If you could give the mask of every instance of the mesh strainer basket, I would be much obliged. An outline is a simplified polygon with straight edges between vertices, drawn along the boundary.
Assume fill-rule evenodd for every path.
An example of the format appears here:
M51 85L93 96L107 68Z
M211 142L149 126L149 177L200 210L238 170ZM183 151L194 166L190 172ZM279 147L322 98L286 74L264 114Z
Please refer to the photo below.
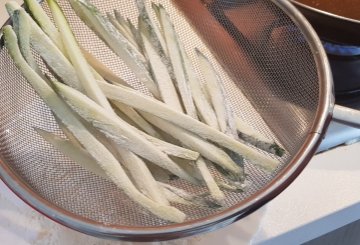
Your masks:
M313 155L328 125L333 105L331 75L321 43L309 25L289 2L281 0L224 0L212 1L190 0L155 0L154 2L163 4L168 11L183 44L194 64L196 56L193 48L199 48L211 59L224 83L228 98L235 113L266 136L276 139L286 150L285 156L280 159L281 163L277 170L271 174L262 171L248 163L244 163L252 186L244 193L226 192L226 203L223 209L213 210L182 206L176 206L189 216L183 224L172 224L157 218L130 200L115 185L96 176L77 165L39 137L32 128L37 127L63 135L50 110L36 94L13 64L5 48L0 48L0 177L22 199L40 212L52 219L73 229L96 236L140 241L173 239L216 229L232 223L255 210L278 194L293 181ZM119 75L139 90L143 88L134 75L115 54L111 52L98 37L79 20L67 1L59 1L81 45ZM136 24L138 14L134 2L126 0L109 1L101 0L91 2L104 13L117 9ZM203 189L193 187L182 181L174 180L171 184L185 189L191 193L202 193ZM37 56L44 72L46 67ZM47 5L43 4L48 13Z

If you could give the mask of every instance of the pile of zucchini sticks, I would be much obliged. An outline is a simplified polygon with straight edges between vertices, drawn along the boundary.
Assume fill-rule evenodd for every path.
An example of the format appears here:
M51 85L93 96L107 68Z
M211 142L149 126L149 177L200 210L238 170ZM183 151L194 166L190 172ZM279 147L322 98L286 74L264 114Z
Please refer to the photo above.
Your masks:
M61 9L55 0L47 0L55 25L36 0L25 0L26 10L11 0L5 4L13 25L4 26L2 31L8 53L25 78L52 111L57 122L66 137L62 137L39 128L33 128L42 138L76 163L95 174L112 182L132 200L160 218L172 222L183 222L187 216L172 204L194 205L204 208L218 208L225 204L224 191L243 192L248 185L244 168L244 159L264 170L271 172L279 165L277 160L268 153L281 157L285 151L272 140L266 138L232 113L223 85L213 65L201 51L196 48L197 61L206 82L202 83L180 40L169 15L162 5L153 3L150 7L142 0L134 0L139 12L138 24L134 24L115 10L113 14L104 15L87 0L69 0L75 12L87 26L91 28L108 47L125 62L151 95L147 95L135 89L98 60L78 43ZM209 191L197 196L170 184L175 177L195 186L206 187ZM32 53L37 53L53 74L44 74Z

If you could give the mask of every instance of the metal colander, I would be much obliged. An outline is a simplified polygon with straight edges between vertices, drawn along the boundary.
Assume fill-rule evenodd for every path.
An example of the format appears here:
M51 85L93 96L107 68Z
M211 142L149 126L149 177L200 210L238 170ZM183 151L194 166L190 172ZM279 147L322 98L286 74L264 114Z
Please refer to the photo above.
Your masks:
M0 176L8 186L25 201L50 218L76 230L92 235L130 240L161 240L172 239L212 230L231 223L253 211L281 192L299 173L310 159L328 124L328 119L332 106L331 80L328 65L320 42L305 20L286 0L220 0L216 1L186 0L154 0L163 4L168 11L182 42L194 65L198 70L194 48L198 48L207 55L215 66L225 86L228 98L235 113L266 136L274 139L286 149L286 155L280 159L282 165L271 175L255 167L249 162L244 163L252 186L244 193L226 192L226 207L216 210L179 205L175 206L187 214L186 223L172 224L159 219L132 201L113 184L94 175L73 162L42 139L32 128L36 127L62 134L50 110L36 94L14 65L5 48L0 49ZM89 29L79 19L65 0L59 2L81 45L136 88L145 91L134 75L116 55ZM116 9L136 24L138 13L134 2L126 0L108 1L92 1L104 14ZM202 193L204 189L195 187L183 181L175 180L171 184L183 188L192 193ZM43 70L47 72L46 67L37 56ZM47 6L43 4L45 10L49 13Z

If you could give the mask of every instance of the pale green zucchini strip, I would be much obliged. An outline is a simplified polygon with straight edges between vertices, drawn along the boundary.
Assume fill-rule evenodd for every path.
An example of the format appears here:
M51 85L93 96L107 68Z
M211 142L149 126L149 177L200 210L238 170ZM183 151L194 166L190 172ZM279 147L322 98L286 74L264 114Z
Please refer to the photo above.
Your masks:
M205 55L203 55L197 48L195 53L197 53L201 71L205 78L206 83L206 87L210 95L211 101L215 111L218 121L221 132L226 133L227 129L227 114L225 106L225 96L219 84L218 77L212 65Z
M202 193L201 195L191 194L190 194L184 190L162 182L158 182L161 186L167 189L175 194L193 205L204 208L209 208L213 209L220 208L221 206L214 202L206 199L203 197L208 195L208 193Z
M109 179L109 178L104 171L96 161L82 146L77 144L70 140L62 138L50 132L43 130L39 128L34 128L35 131L45 140L52 145L61 152L75 162L87 170L105 179Z
M175 138L180 141L184 145L200 153L204 157L210 160L221 167L230 171L235 175L239 176L239 179L242 179L244 174L243 169L230 158L224 151L219 148L189 132L153 115L147 113L143 113L143 116L151 123L167 133L171 134Z
M180 50L180 44L173 25L168 14L165 9L161 6L160 8L161 20L167 46L167 50L169 54L170 60L173 68L178 90L180 94L185 110L186 114L187 114L196 120L198 118L196 110L190 89L186 79L186 74L183 66L183 62Z
M163 63L165 64L169 64L169 60L167 58L168 53L167 52L166 43L164 38L162 35L158 26L155 22L153 18L151 16L147 5L144 0L135 0L135 2L139 12L139 26L141 22L143 24L143 28L145 28L149 31L150 39L151 43L153 44L156 51L162 59ZM172 69L168 70L172 76ZM140 25L139 28L140 30Z
M193 178L180 168L165 154L138 133L138 130L124 121L120 118L112 113L110 113L83 94L76 90L66 85L59 83L55 83L57 90L79 115L89 122L95 127L105 134L108 137L119 145L160 166L167 169L176 175L191 182L196 182Z
M224 86L215 68L208 58L196 48L195 50L197 54L200 67L201 71L205 78L206 82L204 87L207 91L213 107L215 111L221 131L230 135L236 139L238 138L236 131L236 127L233 112L229 103L226 98L226 94Z
M136 41L131 32L128 32L127 27L122 26L117 20L116 18L112 16L111 16L108 12L107 17L114 27L134 46L134 48L138 49L138 45Z
M138 30L135 26L131 21L130 19L127 19L127 22L130 30L140 50L142 49L142 40L140 34ZM116 16L116 13L115 14Z
M46 0L49 6L60 33L62 42L64 43L65 49L75 69L80 82L85 91L88 96L108 111L111 112L112 108L109 102L100 89L91 70L91 68L82 54L81 50L73 33L62 11L59 6L55 0Z
M146 65L146 61L142 54L138 50L134 48L132 44L112 25L110 21L103 17L96 7L85 0L70 0L71 5L75 11L84 22L87 25L104 41L127 65L134 73L137 77L146 87L157 99L160 95L156 84L151 77L147 69Z
M116 20L122 27L125 31L132 35L132 32L129 26L128 27L128 23L125 19L120 13L120 12L115 9L114 11L114 15L116 19Z
M170 122L195 134L201 137L212 141L223 147L227 148L243 156L251 161L258 166L268 171L273 171L278 166L279 162L272 158L263 154L217 130L190 117L174 110L165 104L148 96L143 95L139 92L127 87L108 84L98 81L101 88L107 97L112 100L116 100L135 108L140 111L144 111Z
M41 28L49 37L55 44L64 55L67 56L66 54L65 47L62 41L61 36L58 30L55 25L54 25L37 0L24 0L25 5L26 5L32 16Z
M244 121L238 117L236 118L235 119L236 125L238 132L240 138L246 142L253 145L258 148L281 157L285 152L285 150L278 145L274 140L269 139L254 129Z
M17 2L13 1L9 1L5 3L5 7L10 17L12 16L15 10L21 9L21 7Z
M168 201L165 197L161 189L158 185L144 161L139 157L133 153L125 149L118 147L117 149L122 165L128 170L132 177L138 189L147 196L156 202L162 205L169 205Z
M102 76L105 80L110 81L115 84L120 84L126 86L130 86L126 81L119 77L108 68L91 54L87 51L83 49L82 50L83 54L87 60L90 65Z
M215 112L211 105L206 98L202 90L201 83L197 76L190 60L183 47L180 45L181 56L182 54L184 64L184 68L186 72L187 78L196 107L200 117L205 123L214 128L218 130L220 129Z
M183 112L182 106L175 87L173 83L170 75L166 66L162 61L160 57L154 48L149 38L149 33L145 30L141 31L142 37L145 51L148 57L150 65L152 70L160 92L162 100L171 107L179 112Z
M22 56L18 45L18 41L16 35L10 26L6 26L3 28L3 32L5 39L5 45L15 64L34 89L50 108L62 121L69 129L96 161L105 172L107 176L133 200L160 218L175 222L183 222L185 218L185 214L173 207L159 204L153 201L138 191L126 174L119 163L109 151L91 134L90 134L77 118L73 116L72 112L70 109L49 85L30 67Z
M119 110L125 114L141 129L148 134L154 137L158 137L157 138L161 137L158 132L154 129L152 125L147 122L138 112L131 107L128 106L122 103L115 101L113 103Z
M57 75L63 79L67 84L79 90L82 90L82 87L76 74L75 70L70 62L52 41L41 29L30 16L26 13L24 9L20 8L19 11L19 18L29 23L29 25L24 25L24 28L28 26L30 33L30 43L32 47L45 61Z
M201 156L196 162L196 165L206 185L209 190L212 197L213 198L218 202L223 205L225 200L225 196L223 192L220 189L211 173L208 168L205 161Z
M75 145L77 145L79 147L83 148L81 144L76 138L70 131L62 121L55 115L54 116L56 121L59 127L69 141Z
M20 13L20 10L15 10L12 16L11 17L13 24L13 28L15 32L18 37L19 46L22 54L23 56L27 62L33 69L35 71L45 80L46 80L45 76L44 76L39 67L33 55L31 50L30 43L31 29L30 24L27 20L26 16Z
M69 140L60 137L54 134L38 128L35 128L35 131L49 143L53 145L57 149L72 160L87 170L106 180L110 180L102 168L98 165L93 157L85 150L80 146ZM146 166L143 166L144 162L134 154L129 154L129 152L121 152L123 160L122 162L125 163L126 162L125 166L128 170L132 176L137 186L144 194L148 196L153 200L161 204L165 205L169 205L168 201L164 198L164 194L162 192L166 189L158 186L160 185L154 179L150 180L138 177L141 176L150 176L150 178L153 178L151 174L139 174L139 168L142 171L149 171ZM152 184L153 182L157 187L150 188L146 185ZM159 190L156 192L148 193L148 190Z

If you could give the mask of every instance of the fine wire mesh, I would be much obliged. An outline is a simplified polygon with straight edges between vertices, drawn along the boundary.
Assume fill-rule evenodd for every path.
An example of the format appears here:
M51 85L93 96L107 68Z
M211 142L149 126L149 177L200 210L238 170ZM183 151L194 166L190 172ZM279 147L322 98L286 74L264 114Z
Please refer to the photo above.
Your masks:
M248 191L241 193L226 192L226 206L220 210L203 209L184 205L175 205L187 214L187 222L205 217L247 200L271 181L301 148L314 122L319 100L319 85L316 65L309 46L304 39L301 31L281 9L268 0L226 1L203 2L198 0L181 0L177 1L157 0L153 2L163 4L169 13L181 41L184 45L195 68L202 81L206 82L200 73L194 48L199 48L214 64L225 86L227 96L235 113L266 136L273 138L287 150L285 156L279 159L282 163L274 174L269 174L255 167L251 163L245 162L248 179L252 184ZM147 227L152 226L163 226L169 223L155 217L125 196L116 186L86 171L56 150L37 135L33 128L41 128L63 136L50 111L18 71L4 48L0 53L0 156L22 180L40 196L57 206L74 214L106 225ZM107 48L101 40L80 21L66 1L59 1L81 45L136 88L144 92L144 88L122 61ZM116 9L136 24L138 14L134 2L126 0L110 1L92 1L104 14ZM205 190L188 184L184 181L175 180L170 183L193 193L200 193ZM42 69L46 70L44 64L40 62ZM48 7L43 3L44 8L48 12Z

